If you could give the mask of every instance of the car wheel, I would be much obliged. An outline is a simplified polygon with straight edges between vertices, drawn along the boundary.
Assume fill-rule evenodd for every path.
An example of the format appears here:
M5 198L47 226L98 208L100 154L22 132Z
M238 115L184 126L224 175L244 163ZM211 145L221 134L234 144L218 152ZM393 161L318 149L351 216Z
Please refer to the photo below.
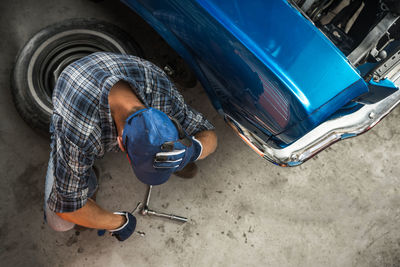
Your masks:
M85 56L95 52L104 51L135 55L143 57L142 51L136 43L123 31L114 25L93 19L74 19L55 24L41 30L30 39L21 50L18 55L13 69L11 83L13 100L18 111L22 117L33 129L38 130L43 133L48 133L50 118L52 111L52 103L51 98L53 89L58 78L63 69L71 63Z

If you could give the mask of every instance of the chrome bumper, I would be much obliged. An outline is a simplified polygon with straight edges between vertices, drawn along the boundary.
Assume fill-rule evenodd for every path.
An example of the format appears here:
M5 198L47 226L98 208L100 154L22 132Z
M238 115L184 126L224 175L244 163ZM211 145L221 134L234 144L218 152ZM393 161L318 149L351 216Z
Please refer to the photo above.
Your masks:
M400 90L398 90L380 101L373 104L366 104L361 108L353 113L324 122L302 137L290 145L284 148L274 148L261 140L230 117L226 116L227 121L236 131L243 140L249 145L261 156L275 164L286 167L299 165L306 161L327 147L340 140L359 135L367 131L373 127L400 103ZM395 83L398 88L400 84L400 78Z

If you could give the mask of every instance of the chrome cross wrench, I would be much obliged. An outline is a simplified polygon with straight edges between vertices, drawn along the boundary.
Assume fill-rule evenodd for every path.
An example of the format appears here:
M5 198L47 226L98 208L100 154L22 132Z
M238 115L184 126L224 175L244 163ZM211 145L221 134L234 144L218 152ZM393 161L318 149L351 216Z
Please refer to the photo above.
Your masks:
M149 209L149 205L152 187L152 185L148 185L147 191L145 199L145 204L142 206L141 211L140 213L143 215L148 215L166 218L184 223L188 221L188 219L187 218L171 214L168 214L159 212Z

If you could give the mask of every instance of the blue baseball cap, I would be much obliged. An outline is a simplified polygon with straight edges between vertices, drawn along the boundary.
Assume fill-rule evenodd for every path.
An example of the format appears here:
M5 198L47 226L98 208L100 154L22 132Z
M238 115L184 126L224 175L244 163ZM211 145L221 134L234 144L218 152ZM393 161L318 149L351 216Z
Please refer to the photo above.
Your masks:
M174 171L174 169L157 169L153 167L155 154L162 151L161 147L165 142L176 141L180 139L178 130L175 125L165 113L153 108L144 108L129 116L126 120L123 132L123 143L128 154L129 159L134 172L137 178L144 183L150 185L158 185L166 182Z

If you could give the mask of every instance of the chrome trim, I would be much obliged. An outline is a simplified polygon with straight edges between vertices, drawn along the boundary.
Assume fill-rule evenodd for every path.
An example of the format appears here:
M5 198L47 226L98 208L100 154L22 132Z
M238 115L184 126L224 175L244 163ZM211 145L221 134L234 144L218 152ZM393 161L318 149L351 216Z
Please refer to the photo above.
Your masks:
M371 104L366 104L361 108L353 113L329 120L321 124L299 139L285 148L274 148L258 138L248 131L231 117L226 115L227 119L233 122L242 138L246 138L248 142L252 144L252 148L266 159L280 166L295 166L303 163L324 149L336 142L343 139L356 136L367 131L373 127L400 103L400 90L398 90L387 97L378 102ZM400 83L400 79L396 81L396 86L399 87Z

